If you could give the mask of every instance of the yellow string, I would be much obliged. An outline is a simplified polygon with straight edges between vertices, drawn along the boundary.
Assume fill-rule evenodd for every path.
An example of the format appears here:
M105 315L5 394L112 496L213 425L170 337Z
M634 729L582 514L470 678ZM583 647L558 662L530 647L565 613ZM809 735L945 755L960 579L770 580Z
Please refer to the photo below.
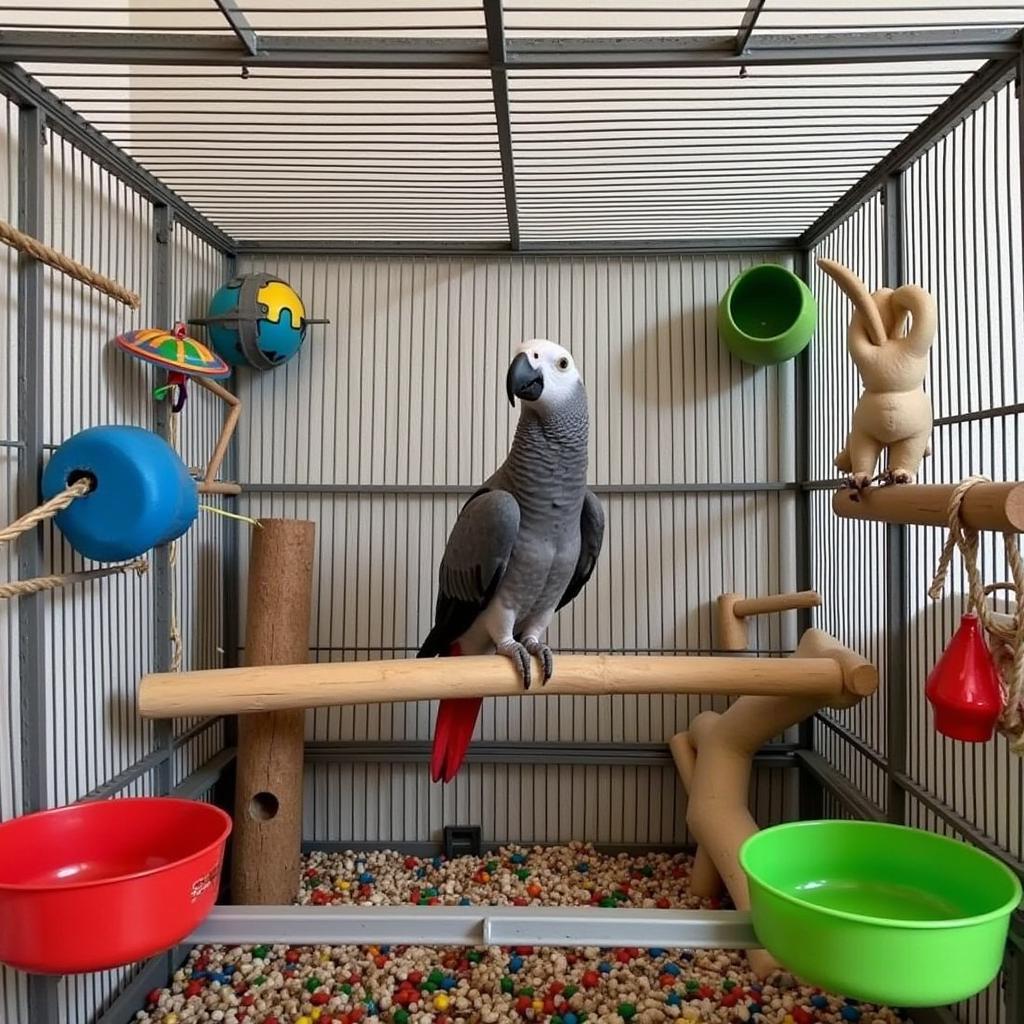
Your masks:
M215 506L200 504L198 509L231 519L245 522L257 528L262 528L262 524L259 520L252 517L237 513L233 513Z

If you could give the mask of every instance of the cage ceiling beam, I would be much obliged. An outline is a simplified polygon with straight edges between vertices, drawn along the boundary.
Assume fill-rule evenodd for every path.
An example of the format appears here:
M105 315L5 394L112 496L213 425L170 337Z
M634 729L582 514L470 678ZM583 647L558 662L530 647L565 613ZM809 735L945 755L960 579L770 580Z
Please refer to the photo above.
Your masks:
M21 68L0 63L0 94L5 95L16 104L36 106L44 113L47 126L64 138L97 164L114 175L155 205L165 205L174 211L176 221L210 244L224 252L234 252L235 241L134 160Z
M884 186L891 176L905 169L941 138L1015 76L1020 53L1018 47L1018 55L989 61L965 82L938 107L901 143L884 157L811 225L797 241L801 248L813 247L838 224Z
M869 664L851 666L829 656L785 659L739 657L590 655L558 655L554 677L545 685L538 684L525 691L511 660L491 655L446 660L443 673L435 660L411 659L305 664L144 675L139 688L139 712L143 717L162 718L214 714L254 713L274 710L454 698L581 695L662 694L827 696L837 698L849 692L867 696L877 688L878 672Z
M571 240L521 243L520 248L514 251L510 243L502 240L484 241L449 239L431 239L403 241L372 241L325 239L246 239L237 241L238 255L381 256L418 256L431 255L487 257L515 256L541 256L695 254L755 252L760 253L791 253L797 250L797 239L790 237L704 237L688 239L644 240Z
M505 206L511 248L517 251L520 247L520 234L518 213L507 72L505 68L507 39L505 33L502 0L483 0L488 47L498 143L501 162Z
M745 66L1009 59L1017 57L1021 32L1011 26L967 29L928 29L882 32L859 32L759 34L743 54L736 53L737 35L702 37L679 35L638 38L603 38L583 37L506 39L505 69L622 69L652 67L741 67ZM253 55L244 46L197 33L156 33L132 31L0 30L0 61L94 64L201 66L414 69L491 69L492 63L487 38L324 37L259 35L259 51Z
M735 54L742 55L746 51L752 34L758 19L765 5L765 0L749 0L735 42Z
M259 41L255 31L248 22L244 14L239 8L234 0L213 0L220 10L234 33L250 55L256 55L259 51Z

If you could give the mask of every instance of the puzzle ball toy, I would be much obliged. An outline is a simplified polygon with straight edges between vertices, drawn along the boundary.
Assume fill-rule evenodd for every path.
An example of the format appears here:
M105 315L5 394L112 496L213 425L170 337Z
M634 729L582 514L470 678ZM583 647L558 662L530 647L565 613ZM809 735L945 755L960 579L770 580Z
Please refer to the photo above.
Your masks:
M329 321L308 318L301 298L287 282L267 273L252 273L234 277L215 293L210 304L208 316L189 322L207 326L212 347L223 359L235 366L247 366L263 371L279 366L295 356L304 342L308 325Z

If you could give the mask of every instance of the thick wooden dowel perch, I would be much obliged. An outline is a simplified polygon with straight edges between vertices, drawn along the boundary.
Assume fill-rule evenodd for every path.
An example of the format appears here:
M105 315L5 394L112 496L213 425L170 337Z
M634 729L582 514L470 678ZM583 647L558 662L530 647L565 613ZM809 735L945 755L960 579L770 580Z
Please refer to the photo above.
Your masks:
M746 618L759 615L819 606L821 602L820 596L814 591L802 591L749 598L737 593L724 593L717 598L718 642L720 649L727 651L743 651L749 649Z
M522 696L525 692L510 660L493 655L450 659L409 659L293 665L269 668L251 667L144 676L140 686L139 707L142 715L150 718L259 712L267 710L452 698ZM785 659L666 656L556 655L554 678L544 686L535 683L525 696L634 694L805 695L832 699L847 691L870 692L877 686L877 674L869 665L846 673L833 658L794 660Z
M239 722L232 880L232 898L239 904L289 904L296 896L300 867L304 741L304 713L300 710L277 710L243 717ZM271 665L292 663L308 656L314 541L313 522L269 518L253 533L246 621L246 660L251 664Z
M72 259L52 247L29 235L22 232L6 221L0 220L0 241L20 251L78 281L109 296L135 310L139 309L141 304L140 296L107 277Z
M844 489L836 492L833 498L833 510L839 517L912 525L948 526L949 504L956 485L925 485L905 484L866 488L857 499L856 492ZM960 508L963 524L974 529L1001 532L1024 532L1024 482L1003 482L999 483L978 483L965 494Z

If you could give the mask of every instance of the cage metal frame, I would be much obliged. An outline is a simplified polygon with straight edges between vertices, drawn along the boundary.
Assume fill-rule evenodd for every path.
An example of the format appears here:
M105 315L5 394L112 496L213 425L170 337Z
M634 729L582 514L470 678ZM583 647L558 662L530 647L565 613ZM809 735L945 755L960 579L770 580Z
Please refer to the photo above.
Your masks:
M154 308L170 313L171 234L177 222L222 252L228 274L239 256L263 253L317 255L598 255L769 251L795 254L799 274L809 279L812 247L868 199L881 192L885 207L885 275L890 285L902 284L905 255L900 219L901 175L912 162L1009 81L1024 82L1024 54L1019 30L943 29L892 32L752 35L765 0L750 0L736 35L710 38L680 36L621 40L508 38L500 0L484 0L485 40L274 37L255 32L234 0L216 0L235 45L201 36L121 32L62 32L56 44L50 32L0 30L0 92L19 107L18 226L34 236L42 234L42 152L46 130L57 133L153 204ZM965 59L983 59L986 63L797 238L719 238L661 241L523 243L519 236L507 73L524 67L565 69L723 67ZM33 60L89 64L175 63L193 66L425 69L481 69L490 73L509 237L507 245L466 242L342 242L320 239L236 240L187 203L16 64ZM798 744L763 753L766 759L798 768L800 816L820 816L826 791L856 816L902 822L906 795L910 793L972 841L1024 875L1024 866L918 786L907 774L905 641L908 627L907 527L893 526L886 529L886 594L899 615L889 636L887 686L888 754L883 763L890 798L886 816L814 750L812 721L801 726ZM41 415L43 298L41 264L22 256L18 266L19 390L18 494L21 508L35 506L44 450ZM169 722L157 729L155 751L88 795L110 796L152 772L159 792L195 797L218 784L228 804L235 738L228 722L225 750L172 790L170 770L173 752L211 723L205 720L176 738ZM835 482L812 479L807 422L811 407L807 352L796 359L797 480L786 486L796 491L797 589L812 586L810 494ZM22 686L22 753L24 810L37 809L45 804L45 720L36 686ZM183 947L149 960L100 1018L101 1024L116 1024L131 1017L146 991L164 982L184 956ZM38 680L42 659L42 595L29 595L18 606L21 679ZM1011 929L1004 981L1008 1020L1024 1020L1024 923L1018 914ZM155 669L170 667L168 628L172 594L165 548L155 553ZM31 1018L58 1019L56 981L35 975L28 985ZM20 576L38 575L42 565L41 541L31 533L18 542ZM227 665L238 660L238 612L230 600L224 607L224 635L235 640L226 653ZM225 524L226 577L238 581L237 533ZM918 1024L949 1024L954 1018L945 1009L914 1012ZM1024 140L1024 104L1018 95L1019 133ZM798 613L799 630L809 625L809 610ZM232 445L226 467L229 474L238 452Z

